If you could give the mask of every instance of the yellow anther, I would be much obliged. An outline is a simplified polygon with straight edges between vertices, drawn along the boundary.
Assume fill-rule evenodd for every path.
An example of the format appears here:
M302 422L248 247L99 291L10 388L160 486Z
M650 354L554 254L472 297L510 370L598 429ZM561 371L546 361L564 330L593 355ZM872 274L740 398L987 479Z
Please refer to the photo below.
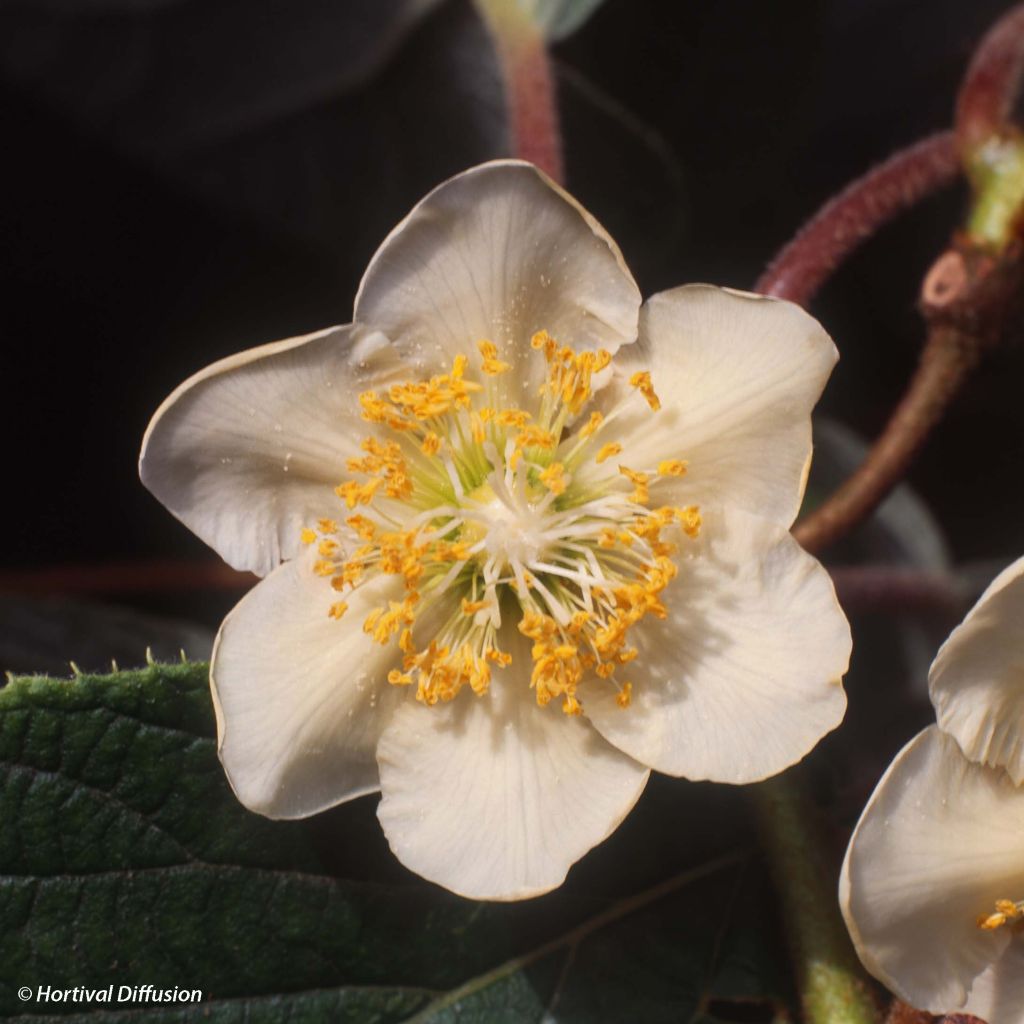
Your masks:
M622 686L616 698L616 702L618 706L624 709L629 707L631 702L631 697L633 688L631 682L625 682Z
M470 601L464 597L461 599L461 610L464 615L473 615L478 612L483 610L489 606L490 602L486 600Z
M546 358L549 362L553 359L557 348L557 344L553 338L544 329L535 333L531 338L531 347L535 350L543 350Z
M489 648L484 652L487 659L502 667L506 667L512 663L512 658L511 654L499 650L495 648Z
M483 360L482 369L485 374L492 375L497 375L505 372L511 368L510 364L499 359L497 346L489 340L480 340L477 345Z
M527 411L513 407L496 412L495 417L498 423L504 426L511 426L520 429L525 428L531 416Z
M617 543L616 530L609 528L605 528L598 534L598 545L603 548L610 549L615 547Z
M645 399L652 410L657 411L661 406L660 400L654 390L651 378L651 374L647 371L640 371L633 374L629 380L630 385L638 389Z
M348 609L348 604L341 600L330 605L328 613L329 617L333 619L341 619L342 617Z
M362 412L362 417L369 422L381 423L386 422L391 414L391 407L376 394L373 390L364 392L359 395L359 401Z
M411 674L403 673L397 669L393 669L388 674L387 679L390 684L395 685L411 685L413 681Z
M556 496L564 493L567 487L568 483L562 463L556 462L550 465L539 474L539 479L548 490Z
M352 509L359 504L371 504L378 489L384 482L383 477L376 477L361 485L356 481L347 481L335 488L335 493L344 500L348 508Z
M685 475L687 471L687 462L683 460L667 460L659 462L657 471L660 476L670 476L681 477Z
M649 500L649 478L648 474L641 472L632 470L627 467L620 465L618 471L635 485L635 489L630 500L637 504L646 504Z
M582 706L573 694L566 694L562 708L564 713L570 716L579 716L582 712Z
M363 624L363 631L372 635L375 641L384 646L393 636L401 631L403 625L411 624L414 617L412 612L405 602L390 601L388 609L378 608L370 612Z
M316 575L324 577L332 576L335 572L337 567L333 561L327 560L321 560L316 562L313 568Z
M536 425L525 426L517 437L515 442L518 448L523 449L534 447L552 449L556 447L557 439L553 434Z
M437 454L441 446L441 439L436 433L429 431L425 436L420 446L422 451L429 456L433 456Z
M608 459L621 453L622 449L622 445L615 442L610 442L602 446L599 450L596 456L595 460L599 465Z
M702 518L698 506L688 506L684 508L676 510L676 514L682 529L689 537L693 538L697 537L702 526Z
M995 900L995 912L979 916L976 921L977 927L983 930L995 930L1011 922L1016 922L1024 918L1024 901L1016 902L1006 899Z
M334 539L325 539L321 540L318 546L318 553L325 558L328 558L336 553L339 549L339 545Z
M317 538L317 533L313 529L307 528L302 528L300 535L300 539L303 544L309 545L315 542Z
M592 436L602 425L604 418L600 412L592 412L587 423L580 429L580 435L585 438Z
M368 541L372 540L375 536L377 528L377 524L363 515L357 514L347 517L346 524L362 539Z

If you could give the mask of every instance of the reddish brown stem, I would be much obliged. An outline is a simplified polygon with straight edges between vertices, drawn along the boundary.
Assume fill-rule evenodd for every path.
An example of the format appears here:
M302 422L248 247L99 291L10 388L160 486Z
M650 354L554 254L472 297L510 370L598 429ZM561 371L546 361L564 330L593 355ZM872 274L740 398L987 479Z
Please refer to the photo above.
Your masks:
M996 23L976 49L958 96L956 112L957 140L963 154L972 153L994 136L998 136L1007 131L1024 72L1024 3L1013 8Z
M866 565L862 566L832 566L829 571L835 585L837 596L844 609L851 614L867 612L928 613L959 620L964 610L964 600L956 579L946 573L923 570L904 566Z
M874 444L863 463L825 503L796 525L794 535L808 551L819 551L848 532L868 515L902 477L907 467L977 361L979 352L971 337L952 327L940 326L932 331L913 379L883 432Z
M182 562L167 560L156 560L146 562L56 566L41 569L7 570L0 572L0 593L13 593L32 596L103 595L178 592L202 590L241 590L250 587L256 578L250 574L239 572L220 562Z
M807 305L822 285L858 247L897 215L955 180L960 170L953 132L944 132L927 138L897 153L850 185L823 207L778 254L755 285L755 291Z
M515 155L538 166L557 182L563 182L564 174L554 80L551 64L543 42L539 40L536 47L521 54L508 70L512 149Z
M514 0L477 0L477 5L492 36L503 79L509 128L509 144L511 153L538 166L557 182L562 183L565 177L554 75L545 39L539 27L527 11Z

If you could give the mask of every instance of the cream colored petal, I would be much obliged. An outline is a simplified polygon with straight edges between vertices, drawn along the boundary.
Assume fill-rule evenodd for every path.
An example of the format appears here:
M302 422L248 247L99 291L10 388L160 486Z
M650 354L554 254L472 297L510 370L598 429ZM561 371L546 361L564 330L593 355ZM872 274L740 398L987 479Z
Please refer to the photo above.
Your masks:
M717 502L737 507L789 527L800 506L811 455L811 413L838 357L834 344L819 323L796 304L705 285L688 285L655 295L642 307L638 343L622 351L616 359L616 382L602 398L608 406L630 389L627 380L635 371L648 370L663 407L653 414L643 402L632 402L626 415L607 429L607 439L623 443L622 461L634 468L656 468L660 460L683 459L689 462L688 476L661 487L666 499L679 504Z
M377 812L394 853L409 869L465 897L509 901L538 895L560 885L571 865L616 828L642 793L649 771L611 747L583 719L567 717L556 703L540 708L529 685L529 648L517 642L511 669L496 673L489 694L479 698L466 690L450 703L429 708L413 702L400 707L383 734L378 751L383 799Z
M909 1004L938 1014L962 1010L972 981L1001 956L1010 938L1008 930L984 931L975 926L978 917L993 910L996 899L1024 899L1024 791L1017 789L1004 773L969 762L952 739L933 726L920 733L897 756L869 800L850 842L840 881L840 903L860 958L869 970Z
M842 720L847 701L840 681L848 666L851 647L850 628L839 606L828 574L783 528L738 511L708 509L697 541L682 539L678 578L664 591L667 619L646 618L628 634L640 655L617 673L621 681L633 682L633 701L627 710L615 704L613 687L594 681L583 693L584 711L610 742L650 768L673 775L731 783L750 783L775 774L799 760Z
M945 643L934 661L929 676L929 688L939 726L956 739L967 757L980 763L1005 768L1018 785L1024 782L1024 559L1020 559L1001 573Z
M303 555L282 565L254 587L226 618L216 640L211 669L211 683L217 717L220 758L237 797L250 809L273 818L301 818L379 788L375 749L384 724L398 703L410 694L385 682L387 673L399 659L395 646L381 647L363 632L362 624L371 609L399 596L401 585L394 577L378 577L344 597L350 607L340 621L328 617L329 606L340 598L325 579L312 573L311 557Z
M150 423L141 448L140 475L144 484L170 511L235 568L265 574L298 549L300 530L318 517L335 515L341 506L331 491L345 476L345 459L359 452L359 442L369 431L359 415L357 393L405 373L397 354L381 334L351 327L339 327L255 348L211 365L185 382L161 406Z
M469 353L476 366L478 340L491 339L521 368L526 359L536 372L521 377L532 399L543 359L528 348L529 338L538 330L545 329L561 342L579 348L603 347L612 350L635 339L640 295L616 245L594 218L533 165L515 161L499 161L478 166L445 182L423 199L386 239L368 266L356 299L355 320L383 329L405 356L433 372L448 367L456 354Z
M982 1019L988 1024L1024 1024L1024 937L1017 936L999 958L976 979L971 989L964 1011Z

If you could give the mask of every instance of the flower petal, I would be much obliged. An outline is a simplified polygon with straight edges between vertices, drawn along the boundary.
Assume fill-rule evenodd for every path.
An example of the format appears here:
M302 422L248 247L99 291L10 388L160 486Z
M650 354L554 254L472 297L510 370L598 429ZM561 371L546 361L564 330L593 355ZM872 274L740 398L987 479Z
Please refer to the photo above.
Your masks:
M603 347L612 351L635 339L640 295L615 243L588 212L531 164L497 160L451 178L426 196L384 241L368 267L357 295L354 318L383 330L406 357L433 372L446 368L458 353L475 355L477 341L488 338L502 348L511 344L520 363L533 333L544 328L560 341L578 348ZM530 359L540 373L542 360Z
M653 415L643 402L634 402L615 425L615 440L624 444L623 461L637 469L655 467L664 459L685 459L690 465L686 477L665 485L675 503L720 503L735 506L788 527L799 510L811 457L811 413L838 358L835 346L820 324L796 304L706 285L688 285L655 295L642 306L638 343L623 350L616 359L618 381L603 398L609 404L620 398L632 373L647 369L663 407Z
M1024 1005L1024 940L1017 936L1001 956L975 980L963 1011L980 1018L990 1024L1021 1024L1021 1009Z
M683 540L678 576L661 597L669 612L662 622L648 617L629 633L640 654L620 675L633 683L633 698L628 710L617 706L613 688L594 684L581 691L586 715L610 742L649 767L672 775L732 783L750 783L777 773L800 759L842 720L847 701L840 681L847 668L851 647L850 629L839 606L828 573L781 527L736 510L707 510L698 540Z
M378 577L344 597L350 607L340 621L328 617L328 607L339 598L325 579L312 573L312 557L303 556L285 563L256 585L228 615L217 637L211 667L211 684L217 716L219 754L232 787L244 806L273 818L300 818L379 788L375 750L384 723L407 692L386 683L386 675L397 659L394 645L380 646L361 630L369 610L399 595L402 583L394 577Z
M929 674L929 689L940 727L955 738L967 757L980 763L1005 768L1018 786L1024 781L1024 592L1024 559L1020 559L1001 573L939 651Z
M353 327L338 327L252 349L211 365L185 382L162 404L147 429L140 458L140 475L145 486L176 516L234 567L263 575L297 551L301 528L320 516L331 515L339 505L331 489L345 477L345 458L359 453L359 441L369 431L360 418L356 392L405 373L396 352L380 334Z
M977 917L994 910L995 900L1024 898L1024 795L1003 772L968 762L953 739L931 725L903 748L879 783L863 813L848 848L840 883L840 903L857 950L867 969L910 1004L940 1014L962 1009L973 980L1000 956L1010 940L1009 930L985 931L976 926Z
M583 719L566 717L555 704L540 708L529 685L530 648L517 642L512 667L496 673L488 694L479 698L465 692L452 702L431 707L409 703L400 707L383 734L378 751L383 798L377 812L394 853L409 869L468 898L511 900L539 895L561 884L570 866L617 827L643 791L649 771L608 745Z

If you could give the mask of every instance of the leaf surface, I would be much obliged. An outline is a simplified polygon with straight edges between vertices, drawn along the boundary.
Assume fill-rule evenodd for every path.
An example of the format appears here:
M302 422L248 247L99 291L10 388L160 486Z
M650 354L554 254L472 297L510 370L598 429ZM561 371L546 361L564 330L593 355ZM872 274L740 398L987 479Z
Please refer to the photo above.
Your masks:
M187 664L63 680L40 677L15 678L0 693L0 1012L20 1020L277 1022L281 1021L424 1022L558 1022L728 1020L705 1013L712 999L753 998L774 1005L786 988L765 913L749 910L761 889L746 858L708 842L711 831L676 836L659 850L674 857L689 849L694 857L676 861L677 872L645 890L662 865L650 848L650 825L688 789L705 799L705 812L734 795L733 791L674 784L654 795L645 832L606 843L607 865L583 863L563 891L519 904L473 903L423 882L401 869L385 849L369 797L305 822L272 822L244 810L229 790L217 759L206 666ZM116 1001L121 986L145 986L201 990L202 1002L188 1005ZM111 1002L39 999L39 991L112 986ZM26 1002L16 994L25 985L34 993Z

